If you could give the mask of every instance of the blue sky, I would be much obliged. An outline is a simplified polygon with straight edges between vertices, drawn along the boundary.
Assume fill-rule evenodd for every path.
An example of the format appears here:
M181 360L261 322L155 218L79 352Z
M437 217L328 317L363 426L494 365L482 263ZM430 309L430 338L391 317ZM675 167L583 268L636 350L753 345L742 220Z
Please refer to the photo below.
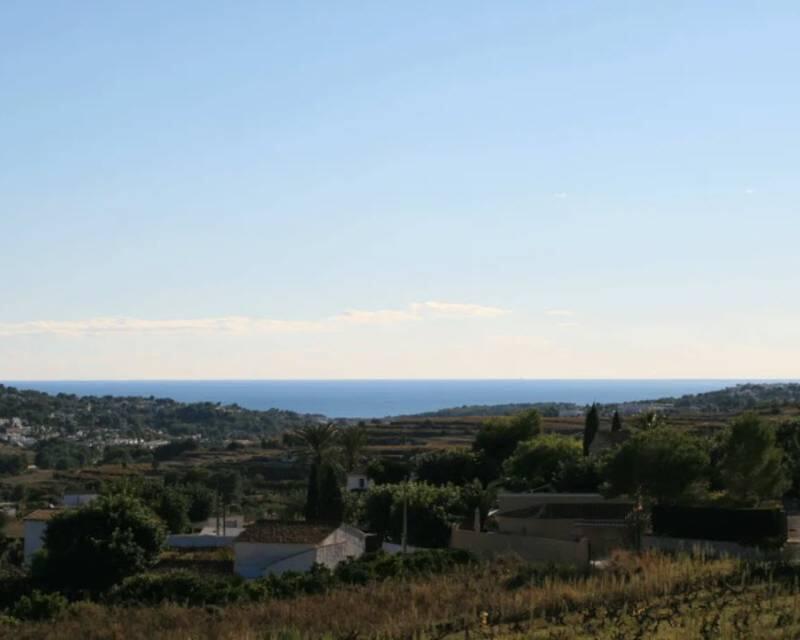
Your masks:
M799 231L800 6L792 2L418 2L390 3L10 2L0 4L0 304L0 378L705 377L797 377L800 358Z

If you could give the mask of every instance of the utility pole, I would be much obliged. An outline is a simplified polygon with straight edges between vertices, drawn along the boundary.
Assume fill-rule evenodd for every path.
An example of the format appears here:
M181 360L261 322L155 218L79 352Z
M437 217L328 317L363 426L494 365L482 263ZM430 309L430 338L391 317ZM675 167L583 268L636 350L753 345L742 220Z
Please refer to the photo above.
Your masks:
M401 544L402 542L402 553L405 554L407 553L408 525L408 499L407 494L408 486L407 483L404 491L403 508L403 526Z

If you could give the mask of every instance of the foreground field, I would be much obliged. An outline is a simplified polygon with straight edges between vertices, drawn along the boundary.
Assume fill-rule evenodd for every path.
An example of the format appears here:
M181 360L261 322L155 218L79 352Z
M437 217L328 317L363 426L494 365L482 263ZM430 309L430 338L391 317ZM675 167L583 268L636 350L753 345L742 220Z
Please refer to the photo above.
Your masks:
M186 638L254 639L259 638L438 638L536 638L558 640L593 638L795 638L800 634L800 595L794 570L745 567L735 561L620 555L608 567L589 576L574 576L566 572L538 570L507 559L418 581L393 580L316 595L239 606L187 608L172 604L146 608L119 608L90 603L74 605L54 621L0 626L0 636L19 639L48 638Z

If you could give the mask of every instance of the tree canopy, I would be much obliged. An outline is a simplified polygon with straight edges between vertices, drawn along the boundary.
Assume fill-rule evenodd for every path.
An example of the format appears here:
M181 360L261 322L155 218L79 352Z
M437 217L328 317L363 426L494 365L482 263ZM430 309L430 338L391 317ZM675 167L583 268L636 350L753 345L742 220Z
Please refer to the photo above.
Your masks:
M476 436L474 443L474 450L483 454L487 460L494 462L498 467L513 454L517 446L521 442L532 438L541 432L541 417L537 410L534 409L522 412L510 417L496 418L486 422Z
M158 518L138 500L129 495L118 494L110 496L102 496L84 507L63 511L50 521L44 537L44 550L35 563L35 573L49 585L68 590L103 591L126 577L145 570L154 564L164 539L164 529Z
M561 465L575 462L581 455L581 446L575 438L554 434L546 434L520 443L513 454L504 465L505 473L517 487L532 489L552 482Z
M732 499L743 504L756 505L765 500L780 498L790 485L790 480L783 463L783 450L776 445L776 436L774 428L765 422L757 415L751 413L743 416L734 421L730 428L724 443L720 468L723 484Z
M591 445L596 435L599 430L600 424L599 410L596 404L592 404L590 409L586 416L583 434L583 452L584 456L589 456Z
M659 502L677 501L693 488L707 480L709 465L709 455L704 441L674 429L656 428L652 430L638 432L611 455L605 467L605 474L609 492L615 495L623 494L648 497Z

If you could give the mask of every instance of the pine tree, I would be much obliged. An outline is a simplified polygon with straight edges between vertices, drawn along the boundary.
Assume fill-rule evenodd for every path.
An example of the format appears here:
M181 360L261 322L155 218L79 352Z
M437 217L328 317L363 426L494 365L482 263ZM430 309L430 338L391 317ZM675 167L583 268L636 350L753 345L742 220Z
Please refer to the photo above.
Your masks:
M312 464L310 468L306 502L304 509L304 516L307 521L313 521L319 518L320 496L319 470L317 464Z
M622 430L623 426L622 420L620 415L618 411L615 411L612 418L611 432L618 432Z
M596 404L593 404L586 417L585 426L583 436L583 450L584 456L589 456L591 445L599 429L600 421L598 409Z
M344 503L340 486L334 470L331 465L327 464L322 467L320 478L320 484L318 510L318 518L323 521L337 523L341 522L344 514Z

